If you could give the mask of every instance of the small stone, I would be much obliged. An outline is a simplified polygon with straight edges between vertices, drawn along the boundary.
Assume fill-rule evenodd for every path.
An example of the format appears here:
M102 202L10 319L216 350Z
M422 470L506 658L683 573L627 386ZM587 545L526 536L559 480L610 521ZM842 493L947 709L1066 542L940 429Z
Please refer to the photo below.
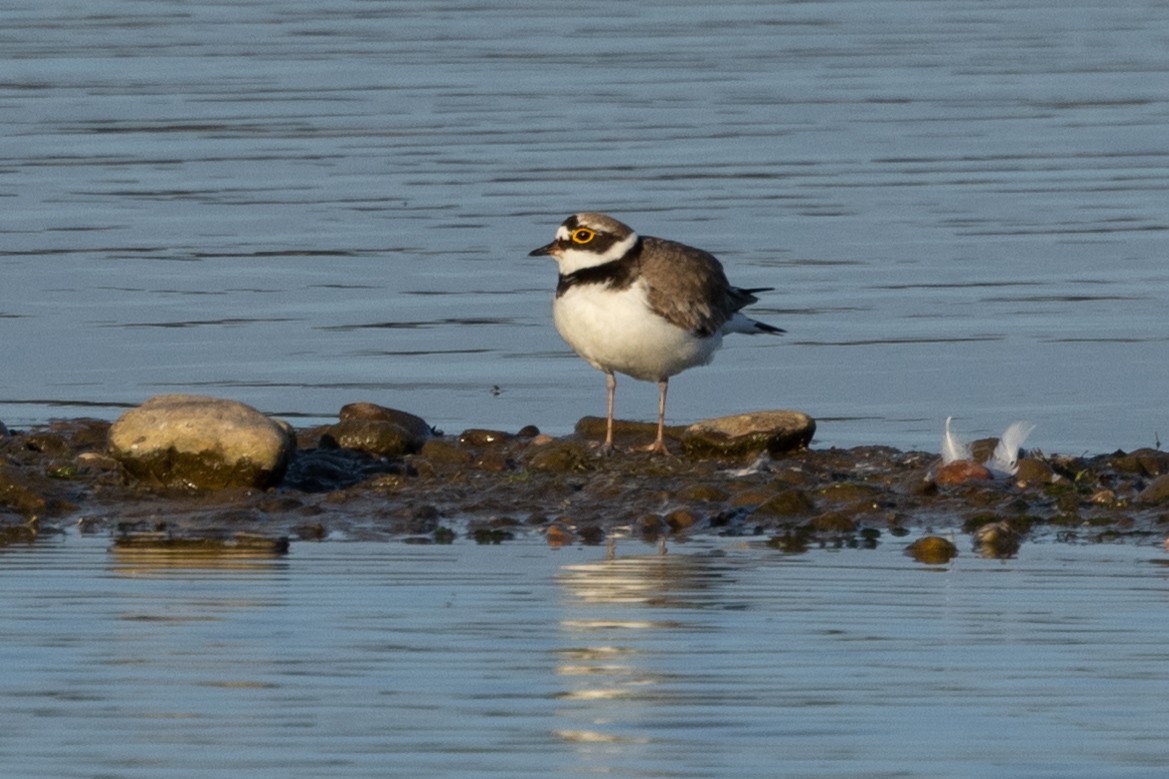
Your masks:
M498 449L489 449L474 460L474 467L480 470L494 472L502 472L514 469L514 464L506 452Z
M644 422L616 419L613 424L615 443L621 447L649 444L655 440L657 432L657 422ZM590 440L604 441L607 428L607 420L602 417L587 416L580 419L575 426L575 433ZM668 447L671 442L677 443L682 435L685 428L667 425L664 429L664 437Z
M829 512L813 518L806 524L809 529L817 532L830 533L852 533L856 531L857 527L856 523L852 518L841 512Z
M915 470L898 480L895 485L895 491L901 495L926 497L936 495L938 491L937 484L927 470Z
M797 516L811 513L814 508L813 502L804 491L796 489L787 489L773 496L755 509L753 515L784 517Z
M919 562L932 565L939 565L947 563L958 554L957 547L950 541L939 536L926 536L910 544L905 552Z
M1169 474L1169 453L1143 447L1128 454L1119 453L1113 457L1113 466L1120 471L1130 472L1145 476L1158 476L1164 474Z
M653 539L657 538L661 533L667 527L661 517L655 514L646 514L637 518L634 523L634 527L642 538Z
M858 503L875 501L883 493L880 488L872 485L853 482L835 482L819 488L813 492L816 497L840 503Z
M546 534L546 539L549 546L556 547L564 546L573 543L575 536L572 531L562 524L557 523L548 527Z
M30 479L26 478L19 469L0 463L0 507L8 508L26 518L38 517L46 511L46 500L39 490L33 489L29 483Z
M971 460L958 460L939 467L935 475L935 482L941 486L954 486L973 480L992 480L993 476L985 466Z
M1169 499L1169 473L1158 477L1137 494L1137 501L1141 503L1150 504L1162 503Z
M605 541L606 535L604 529L598 525L590 525L579 526L577 533L582 543L589 545L598 545Z
M375 419L350 418L341 421L329 427L325 433L324 440L331 439L341 448L357 450L380 457L397 457L419 451L421 443L409 430L394 422Z
M986 524L977 529L974 534L977 548L980 554L984 557L999 559L1011 558L1019 551L1021 535L1018 530L1008 521L1001 521Z
M1019 460L1017 470L1013 477L1017 482L1027 483L1044 484L1052 482L1054 478L1054 471L1050 465L1042 460L1034 458L1023 458Z
M285 424L272 420L255 409L237 401L190 395L161 395L122 415L109 429L110 451L129 473L139 479L162 486L204 488L250 487L267 488L280 482L295 446L292 430Z
M589 458L587 452L583 446L574 442L557 442L537 448L527 460L527 466L529 470L562 473L589 469Z
M667 514L664 519L665 523L674 531L689 529L700 522L700 517L695 513L685 509L678 509Z
M674 496L680 501L722 502L727 501L730 497L727 491L713 485L701 484L692 484L681 488Z
M774 456L806 448L813 438L816 427L814 419L801 412L780 410L754 412L700 421L687 427L682 437L682 449L688 456L741 457L765 451Z
M487 429L468 429L461 434L459 440L462 445L473 447L481 447L495 445L508 442L514 437L507 432Z
M63 456L71 452L71 446L64 436L58 433L46 431L38 431L27 434L23 440L24 446L29 450L49 455Z
M454 465L462 465L471 463L474 458L473 454L460 446L452 440L447 438L431 438L424 443L420 452L420 456L433 463L444 463Z
M339 419L343 421L360 419L376 421L391 422L406 430L415 440L421 443L434 435L433 429L422 418L407 412L367 402L357 402L343 406L339 414Z

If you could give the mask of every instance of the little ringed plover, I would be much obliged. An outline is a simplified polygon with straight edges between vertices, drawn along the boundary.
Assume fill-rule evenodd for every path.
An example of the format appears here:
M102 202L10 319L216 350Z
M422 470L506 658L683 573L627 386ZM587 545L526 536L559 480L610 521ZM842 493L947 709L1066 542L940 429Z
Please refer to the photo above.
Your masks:
M720 262L708 252L670 240L640 235L625 224L605 214L588 212L572 215L560 225L552 242L530 252L529 256L552 256L560 268L553 306L553 318L559 334L585 361L606 374L608 393L607 426L604 451L612 451L615 372L641 380L659 382L658 437L648 450L665 454L664 423L668 378L692 366L709 363L726 332L782 334L784 330L749 318L739 310L757 301L755 294L772 288L740 289L729 284Z

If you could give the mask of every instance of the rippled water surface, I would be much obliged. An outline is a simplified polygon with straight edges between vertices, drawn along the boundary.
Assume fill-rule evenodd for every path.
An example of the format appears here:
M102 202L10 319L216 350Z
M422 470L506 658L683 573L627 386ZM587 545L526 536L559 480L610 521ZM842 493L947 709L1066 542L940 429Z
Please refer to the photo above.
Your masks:
M1169 708L1169 560L1157 547L1030 543L1016 561L983 560L964 552L947 567L924 567L901 553L907 539L889 539L874 550L819 550L795 557L728 538L673 545L664 558L640 543L622 542L613 561L601 547L549 550L540 540L435 546L355 542L297 543L283 560L156 556L109 552L109 538L71 537L0 551L0 662L0 755L6 776L112 777L269 776L622 776L635 777L846 776L1157 776L1165 766L1163 727Z
M557 435L604 406L603 378L567 350L550 325L551 263L527 257L568 213L586 208L611 211L644 232L676 238L717 252L740 286L774 286L754 312L790 332L784 339L732 338L714 364L676 378L669 413L674 423L757 408L795 407L819 419L821 445L875 443L934 448L947 414L971 435L994 434L1016 417L1039 423L1030 444L1071 453L1155 445L1169 430L1164 404L1169 228L1169 6L1162 2L1024 2L582 3L299 1L190 4L176 0L16 1L5 8L0 50L0 417L10 425L81 414L110 417L160 391L190 391L229 396L302 421L332 417L346 401L369 400L413 410L441 428L538 426ZM620 415L652 419L656 389L625 379L618 397Z

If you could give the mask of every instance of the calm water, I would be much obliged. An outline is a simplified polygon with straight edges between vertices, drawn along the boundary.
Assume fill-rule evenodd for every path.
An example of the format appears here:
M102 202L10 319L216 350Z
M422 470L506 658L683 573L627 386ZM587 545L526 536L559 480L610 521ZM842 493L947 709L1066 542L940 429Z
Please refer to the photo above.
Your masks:
M601 548L550 550L537 538L484 548L463 540L445 548L357 542L297 543L282 561L128 556L108 551L109 539L72 536L52 543L0 551L0 720L0 758L5 776L108 777L289 776L722 777L761 776L1162 776L1169 756L1163 733L1169 706L1169 559L1158 547L1027 544L1018 560L990 561L962 553L948 568L924 567L901 553L909 539L889 540L874 550L816 551L797 557L723 538L674 546L664 558L630 541L608 562Z
M645 233L674 237L715 251L742 286L776 286L755 312L790 331L786 339L732 338L714 365L676 378L669 410L675 423L756 408L795 407L820 419L820 445L879 443L934 449L947 414L970 436L995 434L1016 417L1038 422L1032 445L1069 453L1153 445L1169 433L1164 402L1169 241L1169 5L1163 2L963 2L639 3L472 3L262 0L195 4L178 0L16 0L5 5L0 54L0 416L10 426L81 414L110 417L160 391L192 391L232 397L303 422L330 417L347 401L370 400L415 411L442 428L537 426L556 434L604 406L603 378L568 352L549 323L553 265L527 256L567 213L587 208L612 211ZM617 398L622 416L653 418L656 389L626 379Z

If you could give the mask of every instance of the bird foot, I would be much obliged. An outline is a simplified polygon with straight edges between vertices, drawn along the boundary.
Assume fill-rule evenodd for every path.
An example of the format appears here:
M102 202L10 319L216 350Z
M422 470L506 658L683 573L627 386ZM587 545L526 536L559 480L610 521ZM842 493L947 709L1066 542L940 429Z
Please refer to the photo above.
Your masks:
M664 441L660 439L646 446L638 447L633 448L631 451L640 452L647 452L653 454L658 454L670 456L674 456L665 445Z

